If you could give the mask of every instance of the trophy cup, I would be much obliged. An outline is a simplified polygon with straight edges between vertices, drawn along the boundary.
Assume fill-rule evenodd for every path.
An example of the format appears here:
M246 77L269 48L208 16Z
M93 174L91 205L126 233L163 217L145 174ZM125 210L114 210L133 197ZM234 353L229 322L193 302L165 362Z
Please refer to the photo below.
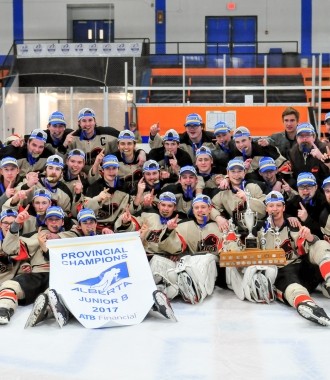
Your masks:
M245 211L240 214L240 220L244 227L248 229L249 232L247 237L245 239L245 244L246 248L257 248L258 244L257 243L257 238L253 235L252 230L256 225L257 223L257 212L253 212L250 207L250 200L251 194L247 191L245 191L247 200L246 201L247 206Z

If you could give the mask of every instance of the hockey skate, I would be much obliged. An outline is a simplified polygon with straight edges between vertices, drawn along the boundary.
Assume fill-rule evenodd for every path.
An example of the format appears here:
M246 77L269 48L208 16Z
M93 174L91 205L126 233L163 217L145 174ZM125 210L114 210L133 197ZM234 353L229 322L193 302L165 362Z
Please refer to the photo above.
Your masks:
M172 308L170 304L170 302L165 294L159 290L155 290L153 293L153 297L155 302L153 306L152 310L157 312L164 316L165 318L169 319L174 322L178 322L175 316Z
M1 307L0 310L0 325L5 325L9 323L10 319L10 318L13 314L13 309L9 309Z
M25 327L25 328L32 327L36 326L39 323L44 320L48 317L51 311L49 306L48 303L48 297L46 293L41 293L36 299L30 314L26 322Z
M70 316L70 312L69 311L61 300L57 293L54 289L49 289L48 295L49 303L50 306L55 318L57 322L61 328L67 324Z
M298 313L303 317L306 319L319 324L323 326L330 326L330 319L325 312L323 308L320 307L315 304L308 301L305 301L298 304L297 309Z

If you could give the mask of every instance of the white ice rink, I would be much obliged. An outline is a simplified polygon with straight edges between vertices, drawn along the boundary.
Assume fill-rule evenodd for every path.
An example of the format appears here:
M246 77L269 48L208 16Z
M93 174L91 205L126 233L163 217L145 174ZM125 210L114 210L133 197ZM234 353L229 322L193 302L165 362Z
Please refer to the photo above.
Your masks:
M175 323L153 316L148 316L141 324L133 326L92 330L86 329L73 319L61 330L53 319L32 328L23 329L32 306L20 307L13 317L9 325L1 326L0 380L71 380L132 379L136 380L172 379L184 380L217 379L262 379L299 380L310 379L317 380L330 379L328 364L330 349L330 328L319 326L300 317L294 309L275 302L270 305L258 304L238 300L231 291L216 289L213 295L199 305L189 305L178 299L172 303L179 323ZM330 313L330 301L317 293L314 299Z

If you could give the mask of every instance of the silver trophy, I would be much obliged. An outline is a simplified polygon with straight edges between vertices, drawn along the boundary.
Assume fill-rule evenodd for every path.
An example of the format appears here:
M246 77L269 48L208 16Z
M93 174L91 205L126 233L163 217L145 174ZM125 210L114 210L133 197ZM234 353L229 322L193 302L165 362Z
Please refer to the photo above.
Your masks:
M268 233L269 233L274 236L274 248L276 249L280 249L281 241L279 229L279 227L274 225L272 215L270 214L267 218L268 223L270 227L267 230L264 235L265 235Z
M245 237L245 242L246 248L257 248L258 244L257 243L257 238L253 235L252 231L255 226L256 226L257 222L257 212L253 212L251 208L250 207L250 201L251 195L249 191L245 190L246 196L246 204L247 206L245 211L240 214L240 220L244 227L248 229L249 232L246 238Z

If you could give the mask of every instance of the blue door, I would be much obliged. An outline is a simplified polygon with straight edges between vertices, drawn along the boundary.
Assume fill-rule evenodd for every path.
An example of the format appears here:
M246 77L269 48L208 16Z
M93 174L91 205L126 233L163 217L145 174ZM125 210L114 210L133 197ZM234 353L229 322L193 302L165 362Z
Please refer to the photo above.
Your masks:
M221 64L222 54L229 54L226 64L228 66L254 67L257 50L257 17L255 16L234 17L220 16L207 16L205 25L206 31L205 35L206 43L206 54L209 54L208 61L211 67L212 65L219 66L219 61Z
M114 20L73 20L73 42L79 42L83 43L94 42L113 42L114 38Z

